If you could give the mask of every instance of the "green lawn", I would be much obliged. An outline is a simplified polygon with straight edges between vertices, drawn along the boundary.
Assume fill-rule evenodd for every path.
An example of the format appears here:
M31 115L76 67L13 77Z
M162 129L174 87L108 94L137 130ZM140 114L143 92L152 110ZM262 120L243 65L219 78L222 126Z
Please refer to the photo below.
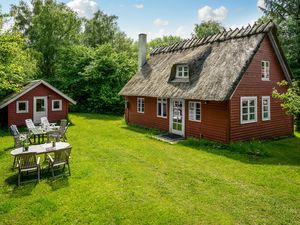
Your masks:
M176 145L172 145L152 139L149 131L134 127L127 127L121 117L92 114L71 114L70 118L74 124L68 131L69 142L73 145L71 165L72 175L53 180L44 170L41 182L37 184L32 183L16 187L17 171L12 171L11 166L13 159L10 154L13 142L8 133L0 130L0 224L149 224L297 224L300 220L300 136L262 143L256 142L239 145L224 146L203 141L188 140Z

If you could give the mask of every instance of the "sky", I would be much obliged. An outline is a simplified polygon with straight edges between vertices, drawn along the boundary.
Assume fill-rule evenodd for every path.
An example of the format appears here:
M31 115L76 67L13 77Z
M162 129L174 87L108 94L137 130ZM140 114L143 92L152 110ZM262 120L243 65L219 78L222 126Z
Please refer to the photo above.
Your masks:
M139 33L146 33L149 40L166 35L177 35L183 38L190 38L192 32L195 24L210 20L215 20L220 22L225 28L233 28L245 26L252 24L262 15L262 11L257 7L264 5L264 0L57 0L63 2L76 11L79 16L89 18L99 9L110 15L114 15L118 16L118 24L121 30L125 32L130 37L136 40ZM8 12L11 4L17 4L19 0L0 0L0 4L3 12Z

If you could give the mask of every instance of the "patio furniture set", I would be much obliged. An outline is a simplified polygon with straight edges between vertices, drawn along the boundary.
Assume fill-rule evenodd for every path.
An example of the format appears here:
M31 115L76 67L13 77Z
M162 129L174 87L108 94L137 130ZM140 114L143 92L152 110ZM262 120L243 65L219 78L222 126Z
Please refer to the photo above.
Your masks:
M66 134L69 124L65 119L61 121L60 126L58 126L54 123L50 123L46 117L42 117L40 126L36 126L31 119L25 120L28 131L27 133L20 133L16 125L12 125L9 127L14 138L14 147L16 148L11 151L11 155L14 157L13 168L18 168L18 185L31 181L33 180L25 181L21 181L22 174L26 173L28 176L30 172L37 172L37 177L36 181L39 182L41 170L41 164L39 155L44 155L45 162L48 162L48 173L51 169L52 178L64 175L64 173L55 176L55 170L62 168L63 173L67 165L69 174L71 175L70 167L69 163L72 146L66 142L67 139ZM38 145L36 142L36 137L38 137ZM48 138L45 144L45 136Z

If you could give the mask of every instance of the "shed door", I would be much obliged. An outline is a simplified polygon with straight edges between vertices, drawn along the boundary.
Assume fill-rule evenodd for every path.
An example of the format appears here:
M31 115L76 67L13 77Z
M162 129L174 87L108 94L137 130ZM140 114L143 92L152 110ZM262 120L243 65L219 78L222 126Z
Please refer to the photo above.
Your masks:
M38 125L41 121L40 122L41 117L47 117L47 96L43 96L39 97L34 97L33 115L33 117L34 123L38 123Z
M184 112L184 100L182 99L171 99L170 104L171 104L170 111L170 132L179 135L184 136L184 119L185 121Z

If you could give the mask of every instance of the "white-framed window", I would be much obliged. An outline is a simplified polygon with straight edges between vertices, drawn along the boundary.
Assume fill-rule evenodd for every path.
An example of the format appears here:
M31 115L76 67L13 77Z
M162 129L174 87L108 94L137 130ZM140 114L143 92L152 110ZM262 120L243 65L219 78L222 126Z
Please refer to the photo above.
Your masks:
M52 111L61 111L62 109L62 100L52 100Z
M241 97L240 108L241 112L240 110L241 124L243 124L257 122L257 97Z
M189 69L187 65L177 65L176 68L176 78L188 78L189 76Z
M28 101L17 101L16 104L16 113L28 113L28 103L29 105Z
M157 117L159 117L166 118L167 116L167 99L165 98L157 98Z
M144 113L145 106L144 99L145 98L137 98L137 112L140 113Z
M197 102L189 101L189 120L192 121L196 121L200 122L201 120L201 102Z
M265 121L270 120L271 116L270 118L271 115L270 114L270 96L263 96L262 99L262 120Z
M262 80L265 81L269 81L270 77L270 62L268 61L261 61L261 68Z

